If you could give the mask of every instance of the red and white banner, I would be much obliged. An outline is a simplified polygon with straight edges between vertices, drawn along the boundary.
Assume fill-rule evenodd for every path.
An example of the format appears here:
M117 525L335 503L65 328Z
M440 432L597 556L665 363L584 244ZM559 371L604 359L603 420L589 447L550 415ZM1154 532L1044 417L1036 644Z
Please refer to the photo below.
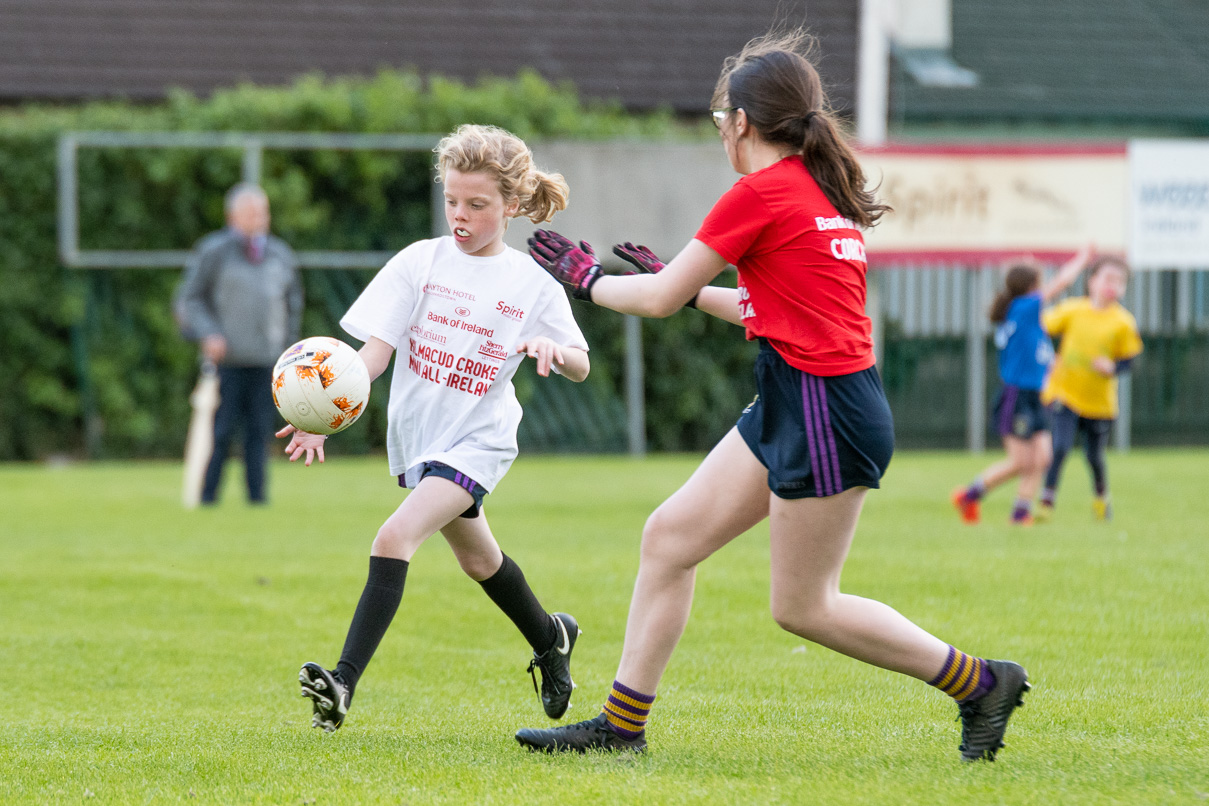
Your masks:
M1126 253L1129 173L1125 144L1105 146L897 146L861 152L860 157L871 185L879 185L877 196L894 208L866 237L870 265L876 267L905 262L978 262L1028 254L1042 260L1063 260L1090 241L1100 253Z

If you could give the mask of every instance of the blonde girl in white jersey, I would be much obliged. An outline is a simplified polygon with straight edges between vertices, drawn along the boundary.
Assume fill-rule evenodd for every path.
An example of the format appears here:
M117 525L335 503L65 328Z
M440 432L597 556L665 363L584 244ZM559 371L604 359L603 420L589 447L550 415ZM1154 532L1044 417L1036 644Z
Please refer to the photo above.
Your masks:
M539 224L566 207L568 190L562 176L536 170L529 148L516 136L494 126L464 125L443 139L436 149L450 235L413 243L388 262L341 320L341 326L364 344L360 352L373 378L384 372L397 348L388 409L388 459L399 484L413 490L379 528L372 545L368 580L354 614L338 664L331 670L310 661L300 671L301 694L313 702L313 725L330 732L341 726L358 682L399 607L409 563L421 544L439 530L464 570L511 619L534 650L530 671L542 673L541 698L546 715L556 720L566 711L573 686L568 663L580 628L571 615L547 612L531 591L520 568L500 550L481 506L517 455L516 432L522 414L510 380L525 357L536 359L539 376L553 371L579 383L589 375L587 346L560 285L527 255L507 246L503 240L509 219L522 215ZM294 460L323 461L324 438L285 427L277 435L291 438L285 452Z

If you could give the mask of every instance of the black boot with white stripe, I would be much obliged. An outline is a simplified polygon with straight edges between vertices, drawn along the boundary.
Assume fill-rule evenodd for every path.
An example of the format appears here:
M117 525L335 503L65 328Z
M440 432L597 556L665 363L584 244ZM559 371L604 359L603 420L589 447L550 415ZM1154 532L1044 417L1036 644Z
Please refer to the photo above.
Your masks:
M538 688L535 671L540 669L542 676L540 696L545 713L550 719L559 719L564 715L569 705L570 696L575 686L570 673L569 666L572 651L581 632L576 619L566 613L553 613L557 637L552 647L542 654L536 652L527 669L533 678L535 693Z
M320 728L329 733L339 728L343 722L349 706L350 699L348 689L337 676L313 662L306 662L299 671L299 680L301 687L301 696L311 699L313 704L312 726Z

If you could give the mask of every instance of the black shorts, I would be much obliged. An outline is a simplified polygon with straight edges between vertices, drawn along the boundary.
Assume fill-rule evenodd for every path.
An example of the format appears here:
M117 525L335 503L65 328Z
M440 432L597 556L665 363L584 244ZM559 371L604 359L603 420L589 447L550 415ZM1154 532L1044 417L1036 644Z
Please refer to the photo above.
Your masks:
M833 377L816 376L790 366L776 350L762 341L755 368L758 397L743 411L736 428L768 473L768 487L778 497L788 499L831 496L856 486L877 488L894 452L893 419L875 368Z
M1078 434L1083 434L1090 444L1093 440L1098 444L1107 445L1115 420L1084 417L1056 400L1047 412L1052 418L1055 443L1061 442L1069 446L1073 445Z
M1007 384L998 394L993 409L993 417L997 433L1002 437L1012 436L1021 439L1028 439L1037 433L1051 430L1051 420L1049 410L1041 403L1039 391L1022 388Z
M450 466L440 462L426 462L421 467L420 476L416 483L430 475L449 480L457 484L473 496L473 504L459 516L468 519L478 517L487 491L483 487L468 476ZM398 483L400 487L408 487L405 482L406 474L399 474Z

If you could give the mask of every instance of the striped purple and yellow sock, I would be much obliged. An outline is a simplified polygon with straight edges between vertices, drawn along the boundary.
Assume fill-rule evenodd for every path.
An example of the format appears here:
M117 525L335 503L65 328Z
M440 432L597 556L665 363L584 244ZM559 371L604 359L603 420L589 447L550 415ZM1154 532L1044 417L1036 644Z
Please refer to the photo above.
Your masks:
M622 738L633 739L643 734L655 696L642 694L627 687L615 680L609 697L603 708L603 712L611 729Z
M938 675L929 681L929 685L938 688L959 702L972 701L978 699L994 687L996 681L989 669L985 660L968 655L950 646L947 659Z
M1031 500L1023 498L1017 498L1014 503L1011 518L1011 522L1018 523L1027 520L1031 515Z
M986 485L982 478L978 477L967 487L964 495L967 501L976 502L986 495Z

